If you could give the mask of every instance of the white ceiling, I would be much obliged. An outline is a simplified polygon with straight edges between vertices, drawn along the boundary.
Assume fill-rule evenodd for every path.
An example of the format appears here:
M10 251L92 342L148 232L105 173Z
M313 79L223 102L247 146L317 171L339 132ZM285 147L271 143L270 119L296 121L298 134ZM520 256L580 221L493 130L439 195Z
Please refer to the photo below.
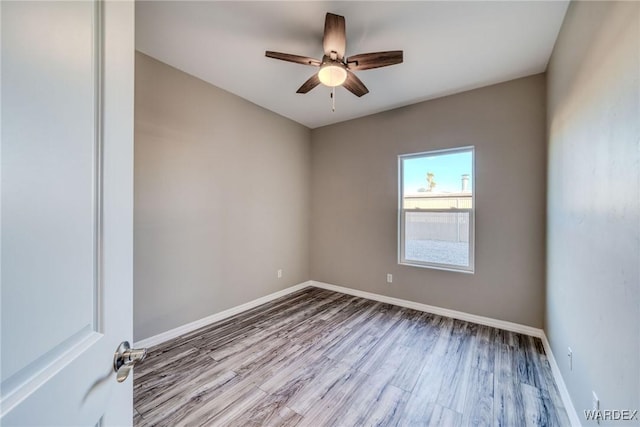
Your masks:
M322 126L454 93L534 74L545 70L568 5L568 1L469 1L356 2L352 1L324 2L309 1L293 2L136 1L136 48L142 52L248 100L311 128ZM265 49L321 59L325 12L346 16L347 55L388 50L404 50L404 64L379 69L356 72L371 92L359 99L341 87L336 90L336 112L331 112L329 88L321 85L304 95L296 94L296 89L315 72L317 68L265 58Z

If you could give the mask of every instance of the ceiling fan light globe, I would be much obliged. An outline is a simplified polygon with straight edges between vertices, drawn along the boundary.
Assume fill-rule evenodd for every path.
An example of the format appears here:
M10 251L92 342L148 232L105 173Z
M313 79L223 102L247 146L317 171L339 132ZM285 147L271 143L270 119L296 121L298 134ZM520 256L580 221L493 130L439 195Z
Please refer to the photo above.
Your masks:
M347 72L345 68L333 64L329 64L324 66L320 69L318 73L318 77L321 83L327 86L332 87L338 86L342 85L345 81L347 77Z

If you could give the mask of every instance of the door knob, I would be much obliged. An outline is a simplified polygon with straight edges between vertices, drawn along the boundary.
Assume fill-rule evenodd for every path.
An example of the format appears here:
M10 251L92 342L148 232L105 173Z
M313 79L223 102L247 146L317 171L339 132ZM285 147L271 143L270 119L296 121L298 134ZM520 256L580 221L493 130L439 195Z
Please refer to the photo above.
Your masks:
M147 348L139 349L131 349L130 345L128 341L123 341L119 346L114 355L114 360L113 367L117 375L116 378L118 382L123 382L128 376L130 372L137 363L143 361L147 354Z

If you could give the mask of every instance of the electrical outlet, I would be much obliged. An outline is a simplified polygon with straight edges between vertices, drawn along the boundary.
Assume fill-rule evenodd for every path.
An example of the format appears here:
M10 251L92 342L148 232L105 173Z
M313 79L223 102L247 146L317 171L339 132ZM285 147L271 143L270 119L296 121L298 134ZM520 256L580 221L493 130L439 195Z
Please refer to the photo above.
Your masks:
M277 272L277 278L282 278L283 271L282 269L278 269Z
M393 275L391 274L387 274L387 283L392 283L393 281Z
M572 371L573 362L572 358L573 354L571 347L568 347L568 354L567 354L569 361L568 359L570 371Z
M599 411L600 409L600 402L598 397L594 390L593 392L592 390L592 409L595 411ZM596 418L597 423L600 424L600 417Z

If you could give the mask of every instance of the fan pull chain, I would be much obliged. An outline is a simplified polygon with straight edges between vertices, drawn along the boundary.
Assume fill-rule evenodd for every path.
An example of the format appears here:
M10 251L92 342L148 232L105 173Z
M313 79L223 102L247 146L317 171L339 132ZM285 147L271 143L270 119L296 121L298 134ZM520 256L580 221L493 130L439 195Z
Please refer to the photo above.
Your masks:
M335 87L336 86L332 87L332 91L330 97L331 95L332 101L332 112L335 112Z

